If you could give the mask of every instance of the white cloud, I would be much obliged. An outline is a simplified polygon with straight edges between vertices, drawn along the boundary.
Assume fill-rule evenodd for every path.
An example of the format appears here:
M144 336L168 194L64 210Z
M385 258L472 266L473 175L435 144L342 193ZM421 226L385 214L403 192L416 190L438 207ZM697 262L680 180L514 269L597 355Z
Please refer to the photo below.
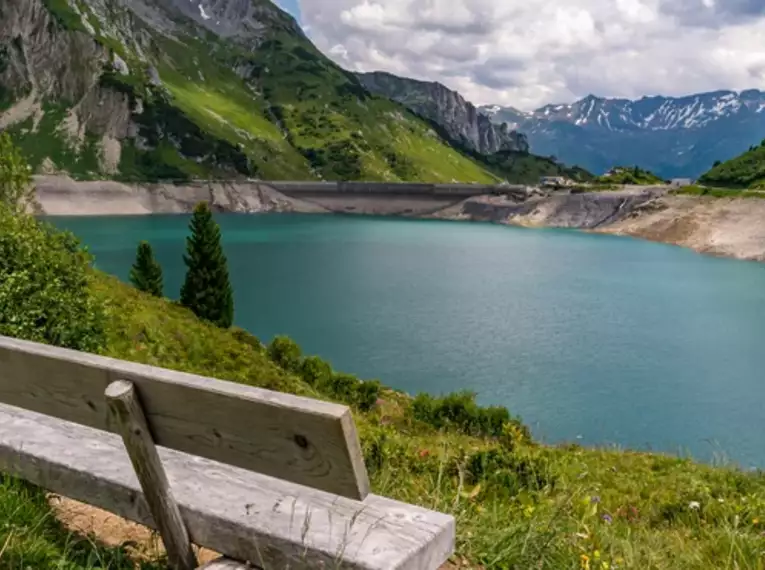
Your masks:
M656 94L679 95L718 89L765 88L765 2L759 0L478 0L299 0L303 21L317 45L347 69L363 71L383 70L420 79L440 81L477 103L498 103L528 109L547 103L569 101L591 93L607 96L637 97Z

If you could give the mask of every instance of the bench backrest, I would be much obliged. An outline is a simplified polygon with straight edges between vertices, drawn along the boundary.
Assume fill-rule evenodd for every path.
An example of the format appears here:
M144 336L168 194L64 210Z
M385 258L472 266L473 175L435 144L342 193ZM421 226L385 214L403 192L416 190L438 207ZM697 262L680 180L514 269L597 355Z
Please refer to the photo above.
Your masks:
M344 406L203 377L0 336L0 402L5 404L106 431L117 432L118 426L111 425L104 394L106 387L115 380L128 380L135 385L154 440L158 445L361 501L369 493L369 482L350 409Z

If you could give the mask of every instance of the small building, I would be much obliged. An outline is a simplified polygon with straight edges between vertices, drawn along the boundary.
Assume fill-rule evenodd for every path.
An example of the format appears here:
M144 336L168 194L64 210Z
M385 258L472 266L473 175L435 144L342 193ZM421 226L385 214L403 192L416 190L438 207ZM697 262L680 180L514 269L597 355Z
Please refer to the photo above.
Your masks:
M670 180L670 186L677 188L690 186L694 184L694 180L689 178L675 178Z

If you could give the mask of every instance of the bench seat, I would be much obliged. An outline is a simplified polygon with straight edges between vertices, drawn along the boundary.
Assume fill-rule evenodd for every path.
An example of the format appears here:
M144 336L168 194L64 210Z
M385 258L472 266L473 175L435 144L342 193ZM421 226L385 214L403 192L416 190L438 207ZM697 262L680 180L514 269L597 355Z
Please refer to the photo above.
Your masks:
M455 530L453 517L371 494L359 501L185 453L160 447L159 452L175 498L193 543L266 569L300 568L407 569L436 568L453 552ZM156 529L121 436L0 403L0 471L20 477L54 492L104 509L133 521Z

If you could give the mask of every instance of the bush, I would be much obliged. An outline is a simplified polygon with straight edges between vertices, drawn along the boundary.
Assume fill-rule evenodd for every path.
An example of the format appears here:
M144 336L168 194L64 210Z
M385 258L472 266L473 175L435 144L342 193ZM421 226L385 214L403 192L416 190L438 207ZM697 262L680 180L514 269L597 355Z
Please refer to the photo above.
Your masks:
M379 397L381 389L381 383L377 380L370 380L364 381L357 387L356 399L355 403L361 411L370 411L375 405Z
M490 484L496 489L503 493L516 494L523 490L532 490L537 491L547 487L554 486L556 477L552 472L550 462L546 456L537 451L531 453L519 454L500 449L488 449L476 452L467 457L466 468L467 481L472 484L486 482Z
M0 334L90 352L98 352L105 344L105 318L103 308L94 298L89 288L91 276L90 256L80 248L78 241L70 234L56 231L52 227L41 224L29 216L16 213L7 206L0 206Z
M268 347L268 355L273 361L284 369L288 371L296 373L300 371L301 365L301 349L291 338L284 336L276 336L272 341Z
M31 168L22 156L20 150L14 145L8 133L0 133L0 202L16 213L24 212L28 206L32 203L34 195L34 189L32 185Z
M319 388L328 395L347 404L355 406L361 411L368 411L372 409L376 403L380 393L381 385L377 380L367 381L363 381L352 375L339 373L331 375L324 384L320 385Z
M521 424L511 418L506 408L494 406L485 408L478 406L475 402L475 395L468 392L460 392L447 395L440 398L435 398L427 394L419 394L412 403L412 412L415 419L429 424L439 429L450 427L457 429L466 434L498 437L503 434L503 427L509 423Z
M248 345L259 352L263 352L264 347L259 339L248 331L237 327L232 327L230 330L232 335L237 341Z
M332 377L332 370L330 364L317 356L309 356L304 359L300 368L300 374L305 382L312 386L318 386L326 383Z

